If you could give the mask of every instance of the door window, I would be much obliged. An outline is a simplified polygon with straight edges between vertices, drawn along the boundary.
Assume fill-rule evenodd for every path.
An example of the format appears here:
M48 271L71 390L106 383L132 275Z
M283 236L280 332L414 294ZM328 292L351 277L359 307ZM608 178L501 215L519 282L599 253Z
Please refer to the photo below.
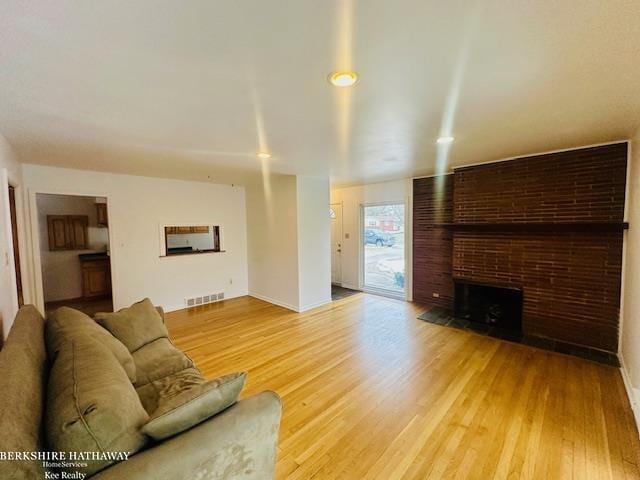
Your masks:
M393 204L363 206L363 282L365 287L397 293L405 293L405 251L404 247L405 235L405 204Z

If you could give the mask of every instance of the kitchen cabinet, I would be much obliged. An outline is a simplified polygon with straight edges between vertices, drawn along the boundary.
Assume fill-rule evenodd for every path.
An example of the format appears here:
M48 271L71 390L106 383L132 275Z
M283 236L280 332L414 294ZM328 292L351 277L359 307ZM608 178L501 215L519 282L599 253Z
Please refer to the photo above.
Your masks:
M82 270L82 281L83 297L88 298L105 297L111 295L111 275L109 257L101 259L81 260Z
M97 219L97 223L99 227L108 227L108 222L107 203L97 203L96 206Z
M47 217L49 248L50 251L74 250L80 250L88 248L88 216L76 215L48 215Z
M166 234L183 234L204 233L209 233L210 226L172 226L170 227L165 227Z

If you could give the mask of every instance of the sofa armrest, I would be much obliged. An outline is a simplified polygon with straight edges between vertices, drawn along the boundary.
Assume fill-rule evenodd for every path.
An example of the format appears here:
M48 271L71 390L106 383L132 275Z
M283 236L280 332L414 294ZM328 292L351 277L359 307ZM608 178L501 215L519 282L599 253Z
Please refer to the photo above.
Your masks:
M230 408L195 427L176 436L156 444L148 449L131 456L129 460L113 465L90 478L97 480L143 479L168 480L197 479L199 480L224 479L262 480L273 478L277 453L278 436L282 407L281 400L277 394L267 391L240 401Z

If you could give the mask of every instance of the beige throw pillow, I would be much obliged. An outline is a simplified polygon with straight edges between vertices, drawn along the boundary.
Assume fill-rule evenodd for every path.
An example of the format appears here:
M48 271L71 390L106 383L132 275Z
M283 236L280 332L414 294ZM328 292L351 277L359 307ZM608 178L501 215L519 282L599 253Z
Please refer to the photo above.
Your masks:
M150 300L147 298L128 307L112 313L96 313L95 320L126 346L130 352L134 352L145 345L159 338L168 337L168 332L163 322L162 318Z
M190 385L184 390L174 395L160 399L158 407L153 413L148 423L142 428L142 432L157 440L161 440L184 431L200 423L227 408L236 402L245 382L246 372L241 372L228 375L196 385Z

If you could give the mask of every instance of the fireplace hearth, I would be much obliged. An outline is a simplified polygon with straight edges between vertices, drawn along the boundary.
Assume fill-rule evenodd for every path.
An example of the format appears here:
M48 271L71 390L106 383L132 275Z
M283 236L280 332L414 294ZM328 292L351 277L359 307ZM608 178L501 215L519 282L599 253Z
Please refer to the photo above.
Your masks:
M431 306L416 318L429 323L491 337L511 342L520 343L541 349L574 356L617 367L621 366L616 354L585 346L573 344L523 332L523 290L515 287L503 287L475 282L464 279L454 279L454 311L444 307Z
M501 287L456 279L454 293L454 314L456 318L503 329L520 332L522 331L522 289L510 287Z

